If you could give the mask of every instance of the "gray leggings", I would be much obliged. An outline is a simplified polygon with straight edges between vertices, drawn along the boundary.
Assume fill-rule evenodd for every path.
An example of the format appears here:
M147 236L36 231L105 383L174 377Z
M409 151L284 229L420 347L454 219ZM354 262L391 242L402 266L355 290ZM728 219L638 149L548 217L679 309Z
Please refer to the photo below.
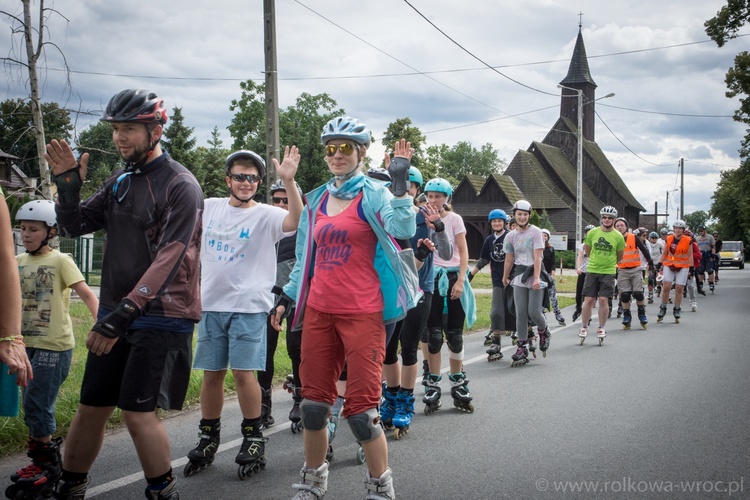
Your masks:
M543 297L547 293L546 289L535 290L521 286L514 286L513 289L516 314L516 326L517 334L520 340L528 340L528 320L530 319L537 327L537 329L544 330L546 327L546 320L542 311Z
M491 331L504 331L505 329L505 287L493 287L492 292L492 300L490 313Z

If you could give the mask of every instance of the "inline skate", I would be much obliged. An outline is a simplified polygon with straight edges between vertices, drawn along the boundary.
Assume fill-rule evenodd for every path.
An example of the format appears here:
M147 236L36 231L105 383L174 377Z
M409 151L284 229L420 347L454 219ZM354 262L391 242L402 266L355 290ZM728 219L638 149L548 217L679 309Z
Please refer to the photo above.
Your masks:
M632 318L630 309L625 309L622 314L622 320L623 330L630 330L631 326Z
M667 312L667 305L665 304L661 304L657 316L657 323L658 323L662 322Z
M599 346L601 346L606 336L606 332L604 327L600 326L597 330L597 337L599 341Z
M451 384L451 394L455 407L460 410L469 413L473 413L474 408L471 402L473 399L470 393L468 385L469 380L464 371L454 374L449 374L449 380Z
M397 402L397 407L396 412L393 418L394 433L394 437L397 441L408 433L410 424L414 413L414 406L415 398L412 391L402 389L398 391Z
M63 440L59 437L53 439L46 443L33 439L29 439L27 455L33 462L9 476L13 484L7 487L5 494L7 498L18 499L26 499L49 498L53 493L56 485L62 474L62 461L60 451L60 446Z
M221 425L220 420L210 421L202 419L199 425L199 441L194 449L190 450L187 457L189 461L184 467L183 472L186 477L190 476L201 471L213 463L220 444L220 433Z
M295 483L292 487L299 491L291 500L317 500L323 498L327 492L328 478L328 470L329 466L328 462L324 462L319 468L308 468L306 462L300 472L300 476L302 479L302 483Z
M644 330L647 329L648 320L647 318L645 305L638 305L637 308L639 322Z
M549 330L548 325L544 331L538 332L539 340L539 348L542 352L543 357L546 357L547 351L549 347L551 334Z
M425 415L429 415L437 411L441 406L441 389L439 384L442 378L441 374L436 375L431 373L428 377L427 383L428 383L422 402L426 405L424 409Z
M522 366L529 362L528 357L528 349L527 347L528 341L519 339L516 344L518 350L512 356L512 361L510 366L513 367Z
M499 360L503 358L503 355L501 351L501 335L493 335L492 342L490 346L486 351L488 355L488 362L491 362Z
M673 309L673 314L675 321L675 323L679 324L680 323L681 313L681 307L679 306L675 306Z
M239 465L237 473L240 480L244 480L245 478L253 473L257 473L266 466L266 460L264 455L265 443L269 440L261 435L262 424L258 427L251 425L243 425L242 429L243 441L240 446L239 452L235 458L235 463Z

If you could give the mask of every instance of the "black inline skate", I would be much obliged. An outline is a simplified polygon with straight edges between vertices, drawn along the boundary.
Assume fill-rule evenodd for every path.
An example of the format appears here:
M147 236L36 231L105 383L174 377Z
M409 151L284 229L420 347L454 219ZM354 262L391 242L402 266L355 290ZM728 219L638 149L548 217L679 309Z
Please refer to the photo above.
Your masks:
M679 306L675 306L673 309L673 314L675 321L675 323L679 324L680 323L681 313L681 307Z
M87 476L85 479L78 481L68 481L59 483L53 497L60 500L81 500L85 498L85 496L89 482L89 478Z
M529 362L528 357L528 349L527 347L528 341L519 339L516 345L518 350L512 356L512 361L510 366L513 367L522 366Z
M548 326L546 326L544 331L538 332L539 340L539 348L542 352L543 357L546 357L547 352L550 343L551 333Z
M657 323L658 323L662 322L667 312L667 305L665 304L661 304L657 316Z
M33 439L29 439L27 455L33 462L9 476L13 484L7 487L5 494L7 498L18 499L29 499L48 498L52 496L54 489L62 474L62 463L60 449L62 438L58 437L46 443Z
M270 388L266 389L261 387L262 400L261 401L261 419L264 427L266 428L270 427L275 424L275 420L272 414L272 392Z
M187 477L197 473L206 468L213 463L220 444L220 432L221 426L220 419L210 421L202 419L199 425L199 441L194 449L190 450L187 457L189 461L185 466L182 473Z
M440 397L441 399L441 389L439 384L442 378L442 375L436 375L431 373L428 377L426 390L422 401L426 405L424 409L424 414L429 415L435 412L440 408L441 404Z
M470 393L468 385L469 379L466 378L466 375L464 371L454 374L449 374L449 380L451 384L451 394L455 407L460 410L469 413L474 413L474 408L471 402L473 399Z
M257 473L266 466L266 460L264 455L265 447L268 438L263 437L261 432L262 424L259 426L247 425L243 425L242 429L243 441L240 446L239 452L235 458L235 463L238 464L238 476L240 480L244 480L248 476L253 473Z
M485 351L488 355L488 362L491 362L499 360L503 358L503 354L501 351L501 335L496 334L492 336L492 341L490 347Z
M288 417L291 422L291 430L293 434L295 434L302 431L301 416L301 412L300 405L302 400L301 387L298 387L292 374L288 374L283 384L283 389L287 390L293 396L293 405Z

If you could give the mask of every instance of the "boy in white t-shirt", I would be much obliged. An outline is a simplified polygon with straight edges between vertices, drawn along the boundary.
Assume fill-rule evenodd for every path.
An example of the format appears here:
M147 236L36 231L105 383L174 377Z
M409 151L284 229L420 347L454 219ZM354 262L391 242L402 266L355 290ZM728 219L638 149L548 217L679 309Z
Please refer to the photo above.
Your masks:
M200 440L196 448L189 452L185 473L189 475L201 470L213 461L220 439L220 421L224 397L224 381L228 367L232 369L243 419L241 430L244 439L236 458L241 478L265 465L263 427L261 420L261 390L254 372L265 369L267 315L273 305L272 289L275 281L276 263L276 243L296 230L303 205L300 193L293 189L287 192L289 211L252 201L265 175L265 163L259 155L249 150L242 150L230 154L226 161L226 180L230 198L214 198L205 200L201 257L201 282L202 318L198 326L198 339L193 368L204 370L201 394ZM282 163L274 162L277 174L286 184L293 185L300 156L296 147L286 147Z

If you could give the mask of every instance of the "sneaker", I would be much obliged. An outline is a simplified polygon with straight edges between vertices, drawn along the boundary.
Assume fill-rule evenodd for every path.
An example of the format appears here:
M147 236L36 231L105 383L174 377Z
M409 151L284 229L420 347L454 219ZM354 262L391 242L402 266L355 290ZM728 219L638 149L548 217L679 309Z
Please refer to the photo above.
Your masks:
M692 312L696 312L697 310L697 303L696 301L692 301L691 304L691 310Z

